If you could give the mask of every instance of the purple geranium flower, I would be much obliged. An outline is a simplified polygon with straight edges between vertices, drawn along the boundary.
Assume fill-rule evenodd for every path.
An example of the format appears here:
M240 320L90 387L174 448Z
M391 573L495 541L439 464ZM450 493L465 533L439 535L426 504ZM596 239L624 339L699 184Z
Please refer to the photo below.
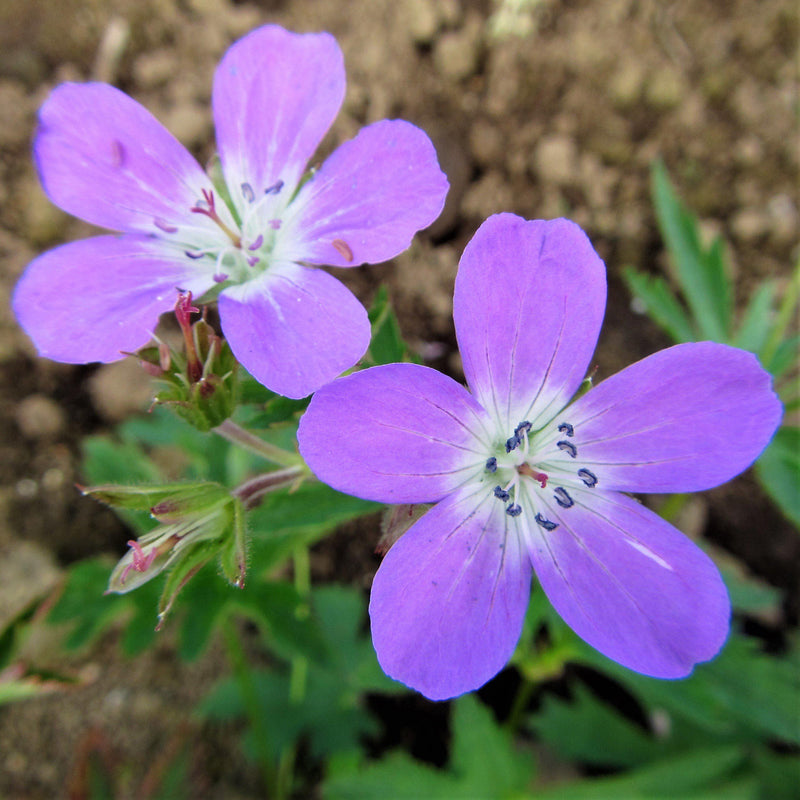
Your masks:
M112 86L100 83L64 84L56 88L42 107L34 148L40 177L49 198L61 208L93 224L124 233L95 237L50 250L31 263L17 286L13 301L14 312L42 356L70 363L113 361L147 343L160 314L175 305L177 287L206 302L218 297L222 329L239 361L268 388L293 398L305 396L353 365L367 349L370 332L366 311L347 288L315 265L351 266L388 260L407 248L414 233L432 222L442 209L448 185L429 138L414 125L398 120L375 122L337 149L305 183L306 165L341 107L345 89L343 56L330 34L293 34L273 25L257 29L229 48L215 74L213 107L224 185L216 187L187 150L142 106Z
M383 365L333 381L314 396L299 429L300 451L318 477L338 490L386 503L437 503L390 548L375 577L370 604L373 643L386 673L436 700L479 688L505 665L519 638L533 573L563 619L589 644L630 669L660 678L679 678L718 652L728 633L730 608L727 592L713 561L676 529L623 492L687 492L715 487L748 467L771 439L783 410L754 355L710 341L673 346L626 368L570 404L588 368L605 312L606 268L579 227L567 220L527 221L507 213L488 218L464 251L455 285L454 318L469 390L432 369L412 364Z

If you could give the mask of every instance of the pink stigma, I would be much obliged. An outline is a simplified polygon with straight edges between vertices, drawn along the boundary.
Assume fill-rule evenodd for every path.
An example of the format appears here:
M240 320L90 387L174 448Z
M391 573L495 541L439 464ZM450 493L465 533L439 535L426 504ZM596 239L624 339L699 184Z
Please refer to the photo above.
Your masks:
M154 548L146 555L138 541L134 540L129 540L127 544L133 552L131 563L126 566L120 578L120 583L123 585L130 571L136 571L142 573L146 571L152 566L157 554L156 548Z

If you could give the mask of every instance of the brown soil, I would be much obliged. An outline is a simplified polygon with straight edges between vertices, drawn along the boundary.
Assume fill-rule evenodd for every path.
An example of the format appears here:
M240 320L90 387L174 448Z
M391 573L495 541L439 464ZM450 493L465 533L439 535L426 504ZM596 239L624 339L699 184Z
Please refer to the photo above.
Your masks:
M656 155L664 159L684 199L730 243L740 305L760 279L786 280L798 241L797 5L781 0L676 0L667 4L653 0L538 0L529 4L527 35L495 34L489 17L497 5L486 0L70 0L5 0L0 8L0 283L0 421L0 552L3 556L0 622L51 587L61 565L94 553L119 553L128 536L115 517L76 493L80 437L103 430L129 412L146 407L149 390L132 366L73 367L40 361L10 314L7 297L32 256L53 244L87 235L91 229L50 206L39 188L28 150L38 107L51 87L64 80L109 80L148 106L203 161L214 151L208 100L214 66L231 42L260 23L275 22L295 30L328 30L336 36L345 54L349 87L344 108L323 148L326 152L366 123L389 116L408 119L430 132L452 186L444 215L393 263L346 272L343 278L366 303L381 282L389 285L405 335L432 364L459 375L451 315L453 281L460 251L485 216L506 209L530 218L568 215L584 226L609 267L610 305L596 358L601 378L669 343L653 324L634 313L619 274L626 264L657 272L666 266L648 195L648 166ZM161 750L180 737L191 742L193 780L204 797L258 796L255 779L220 733L184 728L182 712L227 668L217 653L180 676L168 635L157 649L132 663L121 660L112 638L63 666L83 678L85 685L69 692L0 709L0 796L37 799L64 796L83 762L81 754L94 747L124 765L135 787ZM704 497L692 534L704 534L754 572L787 592L789 621L796 621L800 539L748 475ZM374 540L350 528L319 549L314 562L320 577L369 585ZM31 643L31 658L57 658L52 641ZM218 746L234 761L226 769L208 754Z

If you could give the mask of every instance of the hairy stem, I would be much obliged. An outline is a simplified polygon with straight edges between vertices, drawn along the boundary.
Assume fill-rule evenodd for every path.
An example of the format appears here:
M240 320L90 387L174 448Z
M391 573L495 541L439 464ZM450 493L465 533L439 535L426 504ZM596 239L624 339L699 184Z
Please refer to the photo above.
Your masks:
M275 464L285 467L299 466L305 464L298 453L291 453L264 440L243 428L229 418L221 424L212 430L218 435L250 452L254 453Z

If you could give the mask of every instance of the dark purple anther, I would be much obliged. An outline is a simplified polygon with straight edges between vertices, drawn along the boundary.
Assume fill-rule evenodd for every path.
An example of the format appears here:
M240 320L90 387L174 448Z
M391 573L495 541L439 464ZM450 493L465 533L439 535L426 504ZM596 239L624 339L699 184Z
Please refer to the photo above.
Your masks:
M255 194L253 189L250 184L245 182L241 184L241 188L243 196L247 202L252 203L255 198Z
M529 421L522 421L514 430L514 434L517 439L520 439L522 434L527 434L531 430L532 426Z
M195 260L203 258L205 254L201 251L197 252L187 251L184 251L186 256L190 258Z
M562 508L569 508L573 506L574 502L566 490L561 487L557 487L554 492L556 501Z
M576 458L577 454L577 449L574 444L566 441L558 441L557 445L559 449L568 453L571 458Z
M260 259L256 256L251 256L247 258L247 262L250 267L254 267L255 265L259 263Z
M558 527L558 523L553 522L543 517L541 513L537 513L535 517L535 521L543 528L548 531L551 531Z
M597 484L598 480L595 474L589 470L584 468L580 468L577 473L578 477L583 481L585 485L589 487L593 487Z
M225 273L218 273L213 276L213 280L218 283L222 283L228 279L229 275Z
M564 433L568 437L572 437L574 434L574 429L572 425L563 421L557 428L558 432Z
M161 230L166 233L172 234L178 232L178 228L171 224L156 216L153 221L154 225Z
M494 496L501 500L505 502L509 499L510 494L499 485L494 488Z
M276 183L264 190L266 191L263 192L267 195L273 194L272 195L278 194L285 184L282 180L278 180Z
M522 507L518 504L511 504L506 508L506 512L509 516L516 517L522 514Z
M497 459L494 457L490 457L486 462L485 466L486 470L492 473L496 472L497 468Z
M247 248L251 251L259 250L263 243L263 235L259 234L255 241Z
M506 452L509 453L515 449L519 446L521 439L516 435L511 437L506 441L505 446Z

